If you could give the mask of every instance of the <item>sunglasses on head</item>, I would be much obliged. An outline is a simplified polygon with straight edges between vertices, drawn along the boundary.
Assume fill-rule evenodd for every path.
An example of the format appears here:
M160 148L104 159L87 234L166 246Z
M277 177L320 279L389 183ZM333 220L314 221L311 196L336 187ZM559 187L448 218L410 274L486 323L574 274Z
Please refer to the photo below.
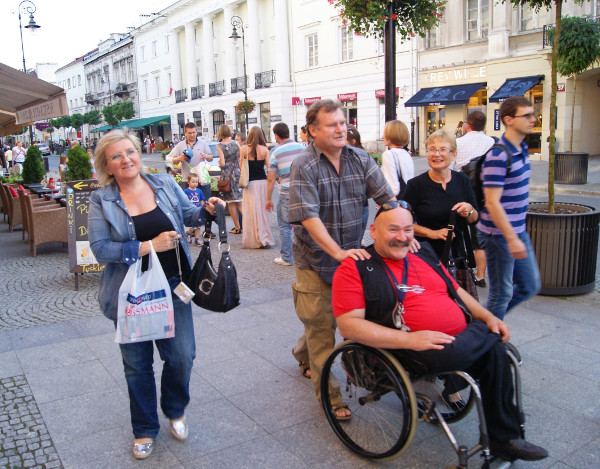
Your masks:
M376 218L383 212L395 209L400 207L409 211L412 213L412 209L411 205L407 202L403 200L390 200L390 201L383 203L379 208L374 218Z

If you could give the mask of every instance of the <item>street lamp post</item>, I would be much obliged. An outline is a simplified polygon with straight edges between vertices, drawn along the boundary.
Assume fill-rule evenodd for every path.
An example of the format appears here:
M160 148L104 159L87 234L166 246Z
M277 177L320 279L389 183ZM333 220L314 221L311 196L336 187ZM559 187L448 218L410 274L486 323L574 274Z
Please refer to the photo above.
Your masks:
M24 0L20 2L18 9L18 14L20 33L20 37L22 49L23 68L23 72L27 73L24 50L23 36L22 31L22 23L21 12L29 14L29 23L25 27L33 33L37 30L40 26L36 24L33 15L36 11L36 7L34 3L30 0ZM34 127L30 126L30 144L33 144L33 128Z
M233 31L230 37L232 40L237 41L240 37L237 31L238 26L241 30L243 61L244 84L243 88L244 94L244 100L247 101L248 100L247 91L247 72L246 67L245 44L245 40L244 25L241 17L237 16L233 16L231 19L231 23L233 27ZM248 113L246 109L245 116L245 128L246 135L248 132Z

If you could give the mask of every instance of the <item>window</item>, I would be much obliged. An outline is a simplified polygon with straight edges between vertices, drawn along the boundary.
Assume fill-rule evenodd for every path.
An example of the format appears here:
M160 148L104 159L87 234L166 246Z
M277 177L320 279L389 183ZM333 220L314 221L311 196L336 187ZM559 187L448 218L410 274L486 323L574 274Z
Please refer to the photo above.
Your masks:
M165 52L169 53L168 52L170 51L169 40L169 36L166 36L165 39Z
M474 41L487 38L488 36L489 22L489 0L467 0L467 41Z
M548 10L541 9L536 13L529 5L520 5L519 9L520 21L520 31L528 31L542 28L545 24L549 24L553 22L551 18Z
M133 82L133 59L129 59L127 63L128 65L128 72L129 82Z
M114 74L114 78L115 82L119 82L119 63L115 63L113 67Z
M157 57L158 56L158 52L157 41L153 41L152 44L152 49L153 57Z
M172 80L171 73L168 73L168 83L169 91L172 90Z
M83 98L80 98L80 106L83 106Z
M309 68L318 66L318 37L316 33L311 35L307 36L307 65Z
M442 15L439 22L437 26L427 31L425 38L425 47L428 49L443 46L445 45L445 24L446 26L445 17L445 10L441 10L443 11L438 11L438 15Z
M146 80L144 80L144 88L145 96L145 100L148 100L148 81Z
M141 46L140 51L141 62L142 61L146 60L145 59L145 46Z
M81 75L78 75L78 86L81 86L82 82Z
M159 97L161 96L160 89L160 77L156 76L158 77L155 77L155 86L156 96Z
M71 89L71 79L69 79L71 78L67 79L67 83L68 89Z
M126 78L126 67L127 65L125 61L123 60L120 65L121 73L121 82L125 83L127 81Z
M346 25L340 29L341 33L341 61L348 61L353 59L353 34Z

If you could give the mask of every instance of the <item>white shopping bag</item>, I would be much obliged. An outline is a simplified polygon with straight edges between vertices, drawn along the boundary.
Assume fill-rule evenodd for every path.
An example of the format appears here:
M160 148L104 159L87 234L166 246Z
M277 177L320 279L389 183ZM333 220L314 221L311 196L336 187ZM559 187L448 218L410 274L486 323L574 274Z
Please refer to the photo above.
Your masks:
M142 257L138 259L136 263L130 266L119 290L117 325L115 342L124 344L175 337L174 310L170 286L155 252L150 242L151 250L149 256L148 271L141 273Z

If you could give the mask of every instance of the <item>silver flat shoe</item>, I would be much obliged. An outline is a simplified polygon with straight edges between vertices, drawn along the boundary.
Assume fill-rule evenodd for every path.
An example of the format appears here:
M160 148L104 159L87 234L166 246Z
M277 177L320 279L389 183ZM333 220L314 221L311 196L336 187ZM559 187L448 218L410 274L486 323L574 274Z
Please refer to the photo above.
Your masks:
M144 459L148 457L152 453L154 444L154 440L147 443L140 443L134 442L132 449L133 456L137 459Z
M188 427L186 422L185 417L183 419L176 421L170 420L170 429L172 434L177 440L181 441L185 441L188 436Z

